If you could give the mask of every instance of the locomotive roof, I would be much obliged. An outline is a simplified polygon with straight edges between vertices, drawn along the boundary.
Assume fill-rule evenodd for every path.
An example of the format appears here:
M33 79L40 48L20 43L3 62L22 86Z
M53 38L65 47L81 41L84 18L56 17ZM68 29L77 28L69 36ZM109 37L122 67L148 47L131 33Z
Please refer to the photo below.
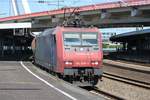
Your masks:
M45 35L52 34L54 32L55 28L48 28L50 29L46 29L38 35L38 37L43 36L47 36Z
M87 31L92 30L90 29L94 30L98 28L94 27L88 27L90 28L85 27L81 28L77 27L62 27L60 28L65 28L65 30L69 30L67 29L74 31L80 30L81 29L85 31ZM58 27L45 29L44 31L40 33L37 37L46 36L49 34L53 34L53 33L59 26ZM89 30L87 30L88 28ZM84 29L85 28L87 29Z

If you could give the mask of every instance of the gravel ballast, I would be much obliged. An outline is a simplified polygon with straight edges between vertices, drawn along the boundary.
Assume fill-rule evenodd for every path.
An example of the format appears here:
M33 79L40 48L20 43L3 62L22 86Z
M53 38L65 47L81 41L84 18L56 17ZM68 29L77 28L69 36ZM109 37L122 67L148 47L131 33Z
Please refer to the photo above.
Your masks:
M145 89L137 86L135 86L125 83L114 80L113 80L106 78L103 77L103 81L100 81L97 85L97 87L101 90L109 93L123 98L129 100L150 100L150 91L149 89Z

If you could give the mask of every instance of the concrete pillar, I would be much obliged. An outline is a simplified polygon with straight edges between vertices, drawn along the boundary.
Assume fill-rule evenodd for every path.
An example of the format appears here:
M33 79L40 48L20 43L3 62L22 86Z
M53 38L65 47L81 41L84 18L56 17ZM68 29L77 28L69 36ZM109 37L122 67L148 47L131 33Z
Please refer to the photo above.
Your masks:
M101 13L101 19L109 18L111 14L106 10L102 10Z
M133 46L132 41L129 41L127 44L127 51L131 53L132 52L132 48Z
M2 58L4 55L4 40L2 40Z
M3 53L3 39L1 39L0 41L0 45L1 57Z
M124 41L123 46L123 50L125 53L126 49L126 43Z
M52 19L52 23L56 23L59 22L59 18L58 18L55 16L53 16Z
M12 54L15 54L15 43L14 39L16 38L13 38L13 46L12 44L13 48Z
M131 9L131 16L133 17L141 15L142 12L137 8L136 9L135 7Z

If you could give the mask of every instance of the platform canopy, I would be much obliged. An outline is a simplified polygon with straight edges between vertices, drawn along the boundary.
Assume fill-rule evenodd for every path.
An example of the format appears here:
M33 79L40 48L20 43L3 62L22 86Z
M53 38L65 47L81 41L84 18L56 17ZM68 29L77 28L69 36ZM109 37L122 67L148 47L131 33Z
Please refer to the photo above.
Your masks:
M111 41L116 42L123 42L135 39L140 39L144 37L145 37L150 35L150 29L143 29L145 30L135 31L126 33L115 35L117 36L112 36L110 39ZM145 36L145 35L146 35L147 36Z
M32 27L32 23L28 22L23 22L25 23L0 23L0 29L11 29L24 28L31 28Z

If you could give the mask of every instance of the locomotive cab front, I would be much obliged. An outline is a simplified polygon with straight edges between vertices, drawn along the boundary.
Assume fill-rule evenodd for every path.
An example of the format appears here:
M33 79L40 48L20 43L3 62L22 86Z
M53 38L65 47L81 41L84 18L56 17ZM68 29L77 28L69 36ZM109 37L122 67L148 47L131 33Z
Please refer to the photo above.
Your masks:
M98 29L96 28L63 28L61 32L60 33L62 34L60 34L62 38L62 51L58 51L62 53L62 60L59 62L62 62L61 65L60 65L63 71L63 75L68 76L72 81L76 80L74 81L86 82L91 83L95 85L100 77L102 76L102 60L103 56L102 51L102 46L101 35ZM60 46L58 48L60 49L61 45L60 47L61 42L57 44Z

